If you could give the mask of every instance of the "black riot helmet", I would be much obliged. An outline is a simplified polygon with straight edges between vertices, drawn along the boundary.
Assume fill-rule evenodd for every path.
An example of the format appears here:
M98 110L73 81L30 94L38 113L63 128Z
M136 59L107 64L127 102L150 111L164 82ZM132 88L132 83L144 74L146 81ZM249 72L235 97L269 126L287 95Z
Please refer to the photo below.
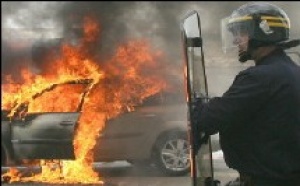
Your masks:
M239 37L246 34L248 38L248 46L247 51L244 51L244 53L240 54L240 61L244 62L252 58L250 53L258 47L274 45L278 45L285 41L289 39L290 25L290 20L286 13L280 8L276 6L269 3L263 2L254 2L243 5L233 12L229 17L222 19L221 25L222 29L222 45L224 53L229 49L235 47L236 43L234 41Z

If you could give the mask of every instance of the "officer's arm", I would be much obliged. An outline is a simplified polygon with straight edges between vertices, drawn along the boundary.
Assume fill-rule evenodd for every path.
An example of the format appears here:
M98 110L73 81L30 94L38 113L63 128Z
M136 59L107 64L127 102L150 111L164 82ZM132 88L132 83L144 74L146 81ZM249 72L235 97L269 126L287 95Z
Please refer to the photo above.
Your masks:
M217 97L210 100L208 104L205 104L199 113L197 120L198 125L197 130L202 131L210 135L214 134L220 131L224 132L231 126L235 124L240 124L244 123L250 119L259 109L259 107L263 106L268 96L267 93L268 88L267 85L260 76L247 71L241 73L237 75L233 83L226 93L224 93L222 97Z

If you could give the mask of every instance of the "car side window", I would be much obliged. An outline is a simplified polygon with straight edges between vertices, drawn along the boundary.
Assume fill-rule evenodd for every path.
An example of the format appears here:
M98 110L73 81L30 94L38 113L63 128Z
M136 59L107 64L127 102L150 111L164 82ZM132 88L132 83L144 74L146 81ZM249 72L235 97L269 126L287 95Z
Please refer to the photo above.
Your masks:
M44 92L40 95L33 99L28 105L28 112L76 112L81 100L82 94L84 92L85 86L81 84L63 84L57 86L49 91Z

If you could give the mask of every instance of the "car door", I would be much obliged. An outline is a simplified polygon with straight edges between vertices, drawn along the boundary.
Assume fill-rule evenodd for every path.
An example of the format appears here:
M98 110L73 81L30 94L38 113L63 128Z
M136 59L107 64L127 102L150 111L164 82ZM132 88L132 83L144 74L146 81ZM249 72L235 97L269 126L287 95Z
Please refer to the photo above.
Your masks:
M74 94L78 95L80 99L71 100L72 104L77 100L77 106L69 107L70 109L59 108L58 111L54 108L53 110L44 112L28 112L25 117L14 117L11 122L11 141L14 154L17 159L75 159L73 142L76 128L80 115L81 108L83 104L84 96L86 93L86 86L79 89L77 87ZM66 99L64 94L60 95L56 95L59 99L51 100L45 100L47 105L63 102L66 107L69 103L65 103ZM43 93L48 92L47 94L55 93L55 88L60 88L61 93L61 86L54 86L47 89L47 91L42 91ZM42 96L42 94L38 94L38 96L34 96L35 99ZM76 83L69 82L72 87ZM85 91L83 95L81 91ZM69 88L66 90L70 90L70 86ZM28 108L30 105L27 106L27 110Z

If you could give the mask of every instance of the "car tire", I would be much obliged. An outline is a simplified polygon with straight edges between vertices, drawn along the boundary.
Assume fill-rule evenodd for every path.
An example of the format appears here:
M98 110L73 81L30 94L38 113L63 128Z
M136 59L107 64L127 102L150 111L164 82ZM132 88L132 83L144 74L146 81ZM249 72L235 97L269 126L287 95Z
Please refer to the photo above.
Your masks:
M164 174L170 176L181 176L185 175L190 171L189 148L189 144L187 134L186 132L182 132L176 131L177 132L173 132L166 134L162 135L158 140L155 146L153 156L156 167Z

